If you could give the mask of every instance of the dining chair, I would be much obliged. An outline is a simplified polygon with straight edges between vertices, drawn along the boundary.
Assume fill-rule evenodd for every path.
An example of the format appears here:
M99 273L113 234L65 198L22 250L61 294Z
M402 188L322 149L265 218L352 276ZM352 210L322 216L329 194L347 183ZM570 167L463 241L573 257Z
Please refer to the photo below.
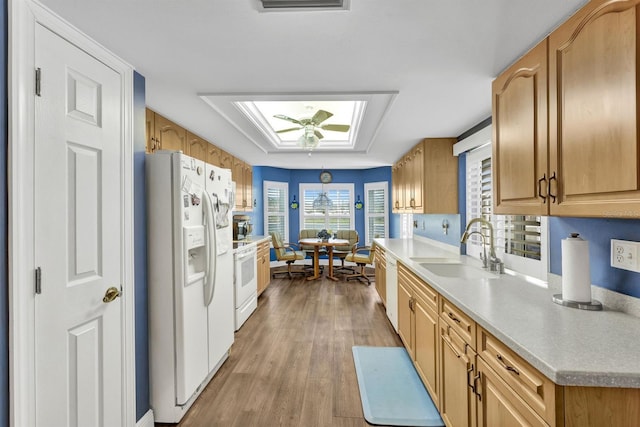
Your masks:
M313 272L314 264L314 246L310 245L306 245L300 244L300 250L305 252L306 256L312 260L311 266L307 265L305 268L309 269ZM309 238L317 238L318 234L320 230L314 229L301 229L299 233L299 240ZM326 255L326 250L323 248L319 248L319 256ZM322 273L323 267L324 266L320 265L319 268Z
M356 248L359 241L359 236L357 230L338 230L336 233L336 238L341 239L348 240L350 244L339 246L335 246L333 249L333 257L341 260L341 266L333 268L337 272L348 272L355 273L355 269L349 266L345 266L345 259L348 254L352 253L355 248Z
M372 266L374 262L375 250L377 245L375 241L369 246L364 246L354 249L354 251L346 255L345 260L349 262L354 262L359 267L359 271L353 274L345 276L347 280L360 280L364 281L369 285L374 276L365 274L365 270L368 265ZM369 251L366 254L365 251Z
M286 261L287 269L283 271L274 271L272 275L274 278L279 274L287 274L289 278L293 278L293 274L307 274L302 270L298 271L296 270L292 270L292 264L299 260L304 260L306 255L303 251L297 250L298 246L292 243L287 243L283 242L282 237L279 232L271 232L272 241L277 261Z

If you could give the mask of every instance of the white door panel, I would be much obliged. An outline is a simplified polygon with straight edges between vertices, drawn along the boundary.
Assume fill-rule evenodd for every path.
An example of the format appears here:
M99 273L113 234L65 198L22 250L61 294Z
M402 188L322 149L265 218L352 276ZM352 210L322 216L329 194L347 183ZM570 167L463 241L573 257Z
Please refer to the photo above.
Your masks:
M36 296L36 422L43 426L123 426L122 334L121 298L105 304L103 298L108 287L121 288L122 266L121 175L121 83L119 74L44 27L36 25L36 66L42 69L42 93L36 98L35 159L35 262L42 270L42 293Z

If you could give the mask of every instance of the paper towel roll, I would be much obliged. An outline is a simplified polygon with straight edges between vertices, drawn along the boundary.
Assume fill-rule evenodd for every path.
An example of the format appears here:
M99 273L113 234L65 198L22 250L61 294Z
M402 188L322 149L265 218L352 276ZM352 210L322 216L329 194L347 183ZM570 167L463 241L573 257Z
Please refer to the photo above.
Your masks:
M562 255L562 299L567 300L586 303L591 301L591 287L589 257L589 246L587 241L580 238L577 233L572 233L570 237L563 239L561 243Z

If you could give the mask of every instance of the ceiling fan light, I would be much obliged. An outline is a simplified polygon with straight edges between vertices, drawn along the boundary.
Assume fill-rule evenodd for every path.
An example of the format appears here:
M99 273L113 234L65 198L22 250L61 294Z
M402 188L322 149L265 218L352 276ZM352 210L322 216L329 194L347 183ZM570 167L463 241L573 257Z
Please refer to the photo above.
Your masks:
M314 149L318 144L320 140L313 132L310 133L305 131L305 132L297 141L299 146L304 149L310 151Z

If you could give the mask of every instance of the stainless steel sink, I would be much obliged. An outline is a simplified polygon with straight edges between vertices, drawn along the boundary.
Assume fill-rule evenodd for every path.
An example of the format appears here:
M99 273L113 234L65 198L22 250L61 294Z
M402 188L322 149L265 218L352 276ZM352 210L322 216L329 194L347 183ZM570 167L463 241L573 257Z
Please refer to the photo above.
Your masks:
M496 274L494 274L482 269L464 264L440 263L420 263L420 266L428 270L438 276L451 278L470 279L497 278Z

